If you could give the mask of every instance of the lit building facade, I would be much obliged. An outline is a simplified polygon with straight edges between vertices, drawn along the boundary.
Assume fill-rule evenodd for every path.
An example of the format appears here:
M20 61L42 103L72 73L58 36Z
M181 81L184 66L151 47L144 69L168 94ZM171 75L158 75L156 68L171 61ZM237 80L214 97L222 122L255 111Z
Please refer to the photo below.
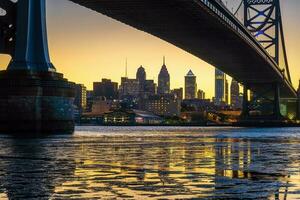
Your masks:
M82 84L76 84L75 87L75 95L74 104L80 112L81 111L85 111L85 110L87 106L87 91L86 87Z
M195 99L196 97L197 85L196 81L196 77L190 69L189 71L185 77L185 99Z
M227 78L226 80L226 75L225 77L225 101L226 105L229 105L229 84Z
M233 109L237 109L241 108L240 95L240 90L238 82L236 80L232 79L230 88L231 106Z
M170 116L170 117L174 116L178 116L180 115L181 105L181 101L175 98L174 96L169 94L170 95L155 95L149 96L149 98L144 101L145 106L145 110L146 110L160 116Z

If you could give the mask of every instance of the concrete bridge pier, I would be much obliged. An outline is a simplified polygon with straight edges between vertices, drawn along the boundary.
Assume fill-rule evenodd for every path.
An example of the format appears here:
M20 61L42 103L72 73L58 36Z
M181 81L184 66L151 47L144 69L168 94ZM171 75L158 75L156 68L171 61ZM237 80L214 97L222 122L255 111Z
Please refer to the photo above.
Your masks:
M275 82L275 83L245 84L243 94L243 105L241 117L239 122L243 125L250 126L258 126L260 125L267 126L271 125L272 126L279 124L284 120L284 118L281 113L280 108L280 87L279 83ZM250 87L256 87L259 86L266 89L263 93L254 95L253 99L249 99L248 91ZM264 107L266 106L272 108L263 111L259 110L259 107Z
M16 17L15 50L11 53L12 59L7 69L0 72L0 131L9 133L13 132L20 133L27 132L29 133L40 134L52 132L71 132L74 130L73 111L74 84L64 79L62 74L57 73L54 67L50 61L48 49L46 22L45 0L18 0L16 8Z
M274 95L273 110L273 114L275 119L278 120L280 120L284 117L281 115L280 106L280 88L279 83L274 83L273 87L274 91Z

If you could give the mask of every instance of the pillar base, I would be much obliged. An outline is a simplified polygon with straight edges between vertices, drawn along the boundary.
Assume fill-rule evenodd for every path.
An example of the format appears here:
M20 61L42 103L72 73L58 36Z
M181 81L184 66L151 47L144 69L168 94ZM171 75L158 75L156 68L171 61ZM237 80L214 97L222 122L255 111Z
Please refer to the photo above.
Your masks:
M0 71L0 132L9 134L14 133L21 134L25 136L33 134L36 135L40 135L54 133L70 133L74 131L73 108L73 102L75 93L74 84L64 79L62 74L51 72L37 72L13 70Z

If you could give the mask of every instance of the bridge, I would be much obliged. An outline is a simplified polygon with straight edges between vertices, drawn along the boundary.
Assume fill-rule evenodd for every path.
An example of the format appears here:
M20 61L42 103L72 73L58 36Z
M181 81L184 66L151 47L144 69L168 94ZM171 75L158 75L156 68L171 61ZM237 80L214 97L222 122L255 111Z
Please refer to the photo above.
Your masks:
M89 0L70 0L75 3L103 14L140 30L158 37L198 57L223 71L244 85L244 95L243 116L248 119L251 105L248 95L248 90L252 91L258 99L271 102L272 108L268 114L276 119L281 119L280 106L280 98L296 98L297 94L291 82L286 54L285 55L285 65L281 66L279 62L279 35L283 36L282 25L279 0L265 0L259 1L243 0L245 16L244 23L240 22L226 7L220 0ZM0 109L4 110L6 114L0 117L0 127L16 119L6 107L13 107L23 101L23 106L35 105L27 108L28 112L34 110L35 115L30 115L30 120L42 122L35 129L48 129L47 123L53 122L58 127L64 127L64 122L68 123L67 127L72 127L72 117L62 113L71 109L72 83L65 80L61 74L56 73L49 57L46 31L45 12L45 0L20 0L16 3L9 0L0 0L0 7L6 11L0 18L1 31L0 36L0 53L11 54L12 60L7 69L0 74L0 90L2 90L0 100ZM257 39L260 34L265 34L266 27L274 26L275 32L270 44L263 45L269 41ZM269 5L268 9L258 10L259 15L252 17L248 15L248 9L262 5ZM254 22L254 19L262 15L266 18L263 22ZM273 45L276 53L272 56L267 50ZM32 79L40 83L35 83L35 94L32 93ZM20 80L27 83L25 92L22 84ZM24 97L35 96L35 98L25 101ZM11 96L18 96L19 100L11 100ZM21 113L17 116L25 116L26 122L28 116ZM37 109L37 99L42 106ZM48 115L40 110L49 110ZM11 84L12 79L19 84ZM5 130L12 128L6 126ZM259 26L254 28L255 23ZM6 118L11 115L10 119Z

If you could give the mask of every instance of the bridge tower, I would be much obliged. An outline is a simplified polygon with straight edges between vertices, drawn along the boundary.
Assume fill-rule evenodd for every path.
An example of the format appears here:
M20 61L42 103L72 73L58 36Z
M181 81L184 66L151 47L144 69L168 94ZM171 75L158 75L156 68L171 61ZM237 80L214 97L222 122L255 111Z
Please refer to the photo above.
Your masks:
M284 78L291 82L291 81L285 43L281 13L280 4L280 0L243 0L244 8L244 25L253 35L265 49L273 58L280 68L281 73L283 74ZM272 80L266 80L266 83L257 83L253 82L245 83L244 90L245 94L251 87L254 87L260 84L267 88L265 94L254 94L251 100L246 93L244 97L243 116L248 117L250 109L254 110L260 106L258 105L262 102L271 104L273 108L271 114L273 118L278 119L282 118L280 111L280 85L276 82L272 82Z
M0 7L5 10L5 15L0 16L0 53L11 55L12 59L7 69L0 72L0 132L21 132L40 133L72 131L74 129L73 114L73 107L74 85L63 78L62 74L57 73L50 60L48 49L46 21L46 17L45 0L18 0L17 3L7 0L0 0Z

